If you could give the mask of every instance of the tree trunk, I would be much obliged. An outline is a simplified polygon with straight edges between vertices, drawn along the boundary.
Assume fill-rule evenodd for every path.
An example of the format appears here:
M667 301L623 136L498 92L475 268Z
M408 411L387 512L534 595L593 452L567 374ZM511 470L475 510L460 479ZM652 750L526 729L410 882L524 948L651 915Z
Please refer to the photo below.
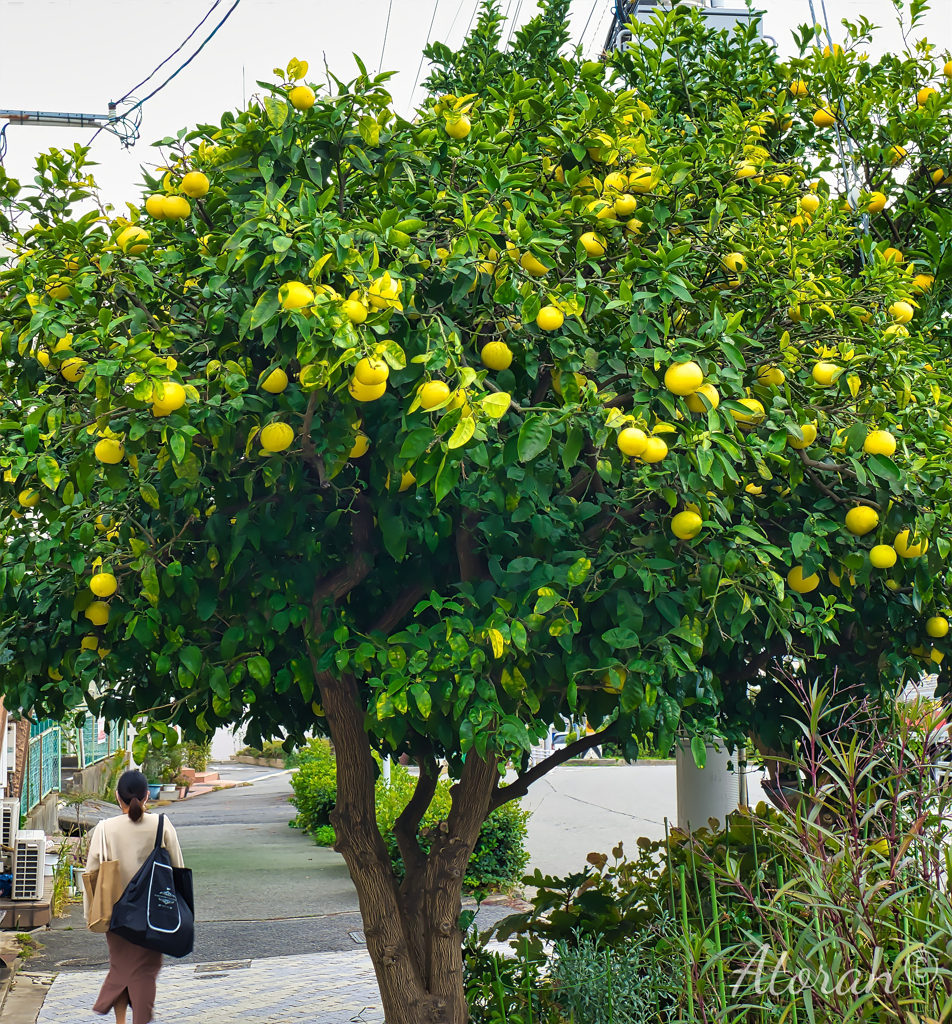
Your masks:
M337 804L330 817L337 837L336 849L344 856L358 895L367 946L375 970L387 1024L466 1024L468 1017L462 970L461 896L465 870L487 813L498 776L495 759L486 762L471 751L459 783L453 787L451 815L434 830L429 854L424 854L416 840L416 831L436 788L436 765L422 765L416 794L394 829L408 869L401 885L392 870L389 853L377 827L375 809L375 766L364 724L356 681L349 675L337 680L329 673L316 673L337 762Z

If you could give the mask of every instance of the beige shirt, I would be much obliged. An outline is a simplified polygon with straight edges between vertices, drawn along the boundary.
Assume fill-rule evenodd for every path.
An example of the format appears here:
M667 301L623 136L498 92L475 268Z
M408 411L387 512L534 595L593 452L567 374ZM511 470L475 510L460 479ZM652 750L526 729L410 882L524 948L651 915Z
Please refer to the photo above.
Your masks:
M91 871L107 860L119 861L122 884L125 888L154 849L160 815L147 813L137 822L133 822L125 813L105 820L96 825L91 836L86 868L86 872ZM185 867L179 842L174 828L167 816L164 825L162 846L168 851L172 865L176 867ZM89 902L84 887L84 913L88 922Z

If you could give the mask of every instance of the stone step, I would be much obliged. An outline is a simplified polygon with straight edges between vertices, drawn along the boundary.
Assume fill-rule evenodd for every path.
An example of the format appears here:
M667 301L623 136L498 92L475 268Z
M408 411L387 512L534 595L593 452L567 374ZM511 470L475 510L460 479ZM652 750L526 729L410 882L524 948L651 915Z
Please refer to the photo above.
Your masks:
M214 771L207 771L205 772L197 772L194 777L194 784L201 785L205 785L217 782L219 781L220 777L219 773Z

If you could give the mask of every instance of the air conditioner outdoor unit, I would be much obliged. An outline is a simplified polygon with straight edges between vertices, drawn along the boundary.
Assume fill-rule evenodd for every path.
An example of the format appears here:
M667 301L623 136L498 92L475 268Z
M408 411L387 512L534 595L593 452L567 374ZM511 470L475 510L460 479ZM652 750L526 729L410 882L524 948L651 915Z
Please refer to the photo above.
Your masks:
M13 900L41 900L44 893L44 871L46 847L46 834L41 830L23 830L18 832L14 846L12 896Z
M12 848L19 830L20 816L20 803L18 799L10 798L0 798L0 845L4 859L12 857Z

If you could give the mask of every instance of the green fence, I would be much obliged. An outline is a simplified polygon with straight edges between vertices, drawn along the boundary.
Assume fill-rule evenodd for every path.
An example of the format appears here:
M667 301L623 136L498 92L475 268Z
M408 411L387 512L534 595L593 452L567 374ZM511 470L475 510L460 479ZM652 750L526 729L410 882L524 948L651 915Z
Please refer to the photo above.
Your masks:
M26 797L26 806L22 808L24 813L29 811L43 800L49 793L59 789L61 772L61 750L62 738L59 723L53 720L47 719L31 723L25 791Z

